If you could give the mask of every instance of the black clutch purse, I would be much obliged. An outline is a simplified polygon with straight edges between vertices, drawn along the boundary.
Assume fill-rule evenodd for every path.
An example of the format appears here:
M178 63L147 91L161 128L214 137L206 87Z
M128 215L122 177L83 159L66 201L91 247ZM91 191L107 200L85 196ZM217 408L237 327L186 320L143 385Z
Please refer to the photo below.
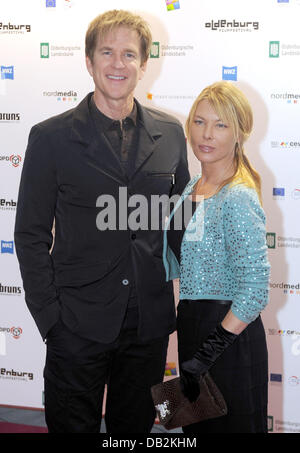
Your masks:
M227 405L220 391L208 372L200 379L200 394L197 400L191 403L183 394L180 387L180 378L178 377L155 385L151 387L152 398L161 424L168 430L196 423L207 419L216 418L227 414Z

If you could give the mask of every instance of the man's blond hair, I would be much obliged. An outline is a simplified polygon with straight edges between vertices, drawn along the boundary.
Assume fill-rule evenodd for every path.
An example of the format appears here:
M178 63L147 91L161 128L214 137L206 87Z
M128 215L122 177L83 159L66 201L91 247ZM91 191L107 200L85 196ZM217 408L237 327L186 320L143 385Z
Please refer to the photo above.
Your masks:
M141 64L145 63L149 57L152 41L152 35L147 22L140 16L124 10L110 10L96 17L90 24L86 33L85 46L85 54L93 63L94 52L97 44L98 38L103 39L111 31L119 27L126 27L131 30L136 31L140 39Z

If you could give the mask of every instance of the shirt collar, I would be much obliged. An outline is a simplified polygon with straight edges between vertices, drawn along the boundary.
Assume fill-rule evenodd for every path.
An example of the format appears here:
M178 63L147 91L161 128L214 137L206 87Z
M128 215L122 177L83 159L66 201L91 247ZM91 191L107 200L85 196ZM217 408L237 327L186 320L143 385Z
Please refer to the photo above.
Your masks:
M103 130L107 131L107 130L116 128L120 125L120 121L119 120L115 120L108 117L103 113L99 110L95 103L94 98L92 95L90 103L90 107L92 115L96 121L102 125ZM133 108L129 115L121 121L124 123L122 124L131 123L135 126L137 125L138 114L138 110L135 101L133 107Z

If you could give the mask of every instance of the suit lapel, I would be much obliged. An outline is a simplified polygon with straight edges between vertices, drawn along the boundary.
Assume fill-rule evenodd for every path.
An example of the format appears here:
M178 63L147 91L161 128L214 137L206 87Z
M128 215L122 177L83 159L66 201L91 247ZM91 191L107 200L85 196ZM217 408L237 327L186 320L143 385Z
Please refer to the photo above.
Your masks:
M138 147L135 164L135 168L132 177L135 175L146 162L155 150L158 141L162 134L162 133L158 128L156 123L150 113L136 101L137 106L141 123L139 134L139 140Z
M100 172L124 185L128 184L128 178L123 170L121 163L115 151L110 145L104 134L98 134L89 110L89 105L90 99L93 93L89 93L73 111L73 121L71 131L71 140L81 144L87 160L88 165L92 166ZM157 127L157 123L147 109L143 107L136 101L141 124L139 134L139 140L135 163L135 167L130 179L137 173L153 153L162 134L161 130Z

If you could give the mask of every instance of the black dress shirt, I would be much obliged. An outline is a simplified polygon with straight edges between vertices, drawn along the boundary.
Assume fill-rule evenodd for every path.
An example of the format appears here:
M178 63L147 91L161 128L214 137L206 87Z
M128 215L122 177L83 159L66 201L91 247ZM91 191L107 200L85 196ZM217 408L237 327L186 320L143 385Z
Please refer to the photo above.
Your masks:
M128 178L132 175L134 171L139 135L139 125L138 110L135 102L131 112L124 120L115 120L108 117L99 110L96 105L93 96L90 102L90 112L95 124L97 130L99 134L104 134L112 148L112 152L116 152L124 171ZM128 303L128 307L123 326L125 328L136 328L138 324L138 305L134 277L132 258L130 254L128 257L128 275L130 275L130 291Z

